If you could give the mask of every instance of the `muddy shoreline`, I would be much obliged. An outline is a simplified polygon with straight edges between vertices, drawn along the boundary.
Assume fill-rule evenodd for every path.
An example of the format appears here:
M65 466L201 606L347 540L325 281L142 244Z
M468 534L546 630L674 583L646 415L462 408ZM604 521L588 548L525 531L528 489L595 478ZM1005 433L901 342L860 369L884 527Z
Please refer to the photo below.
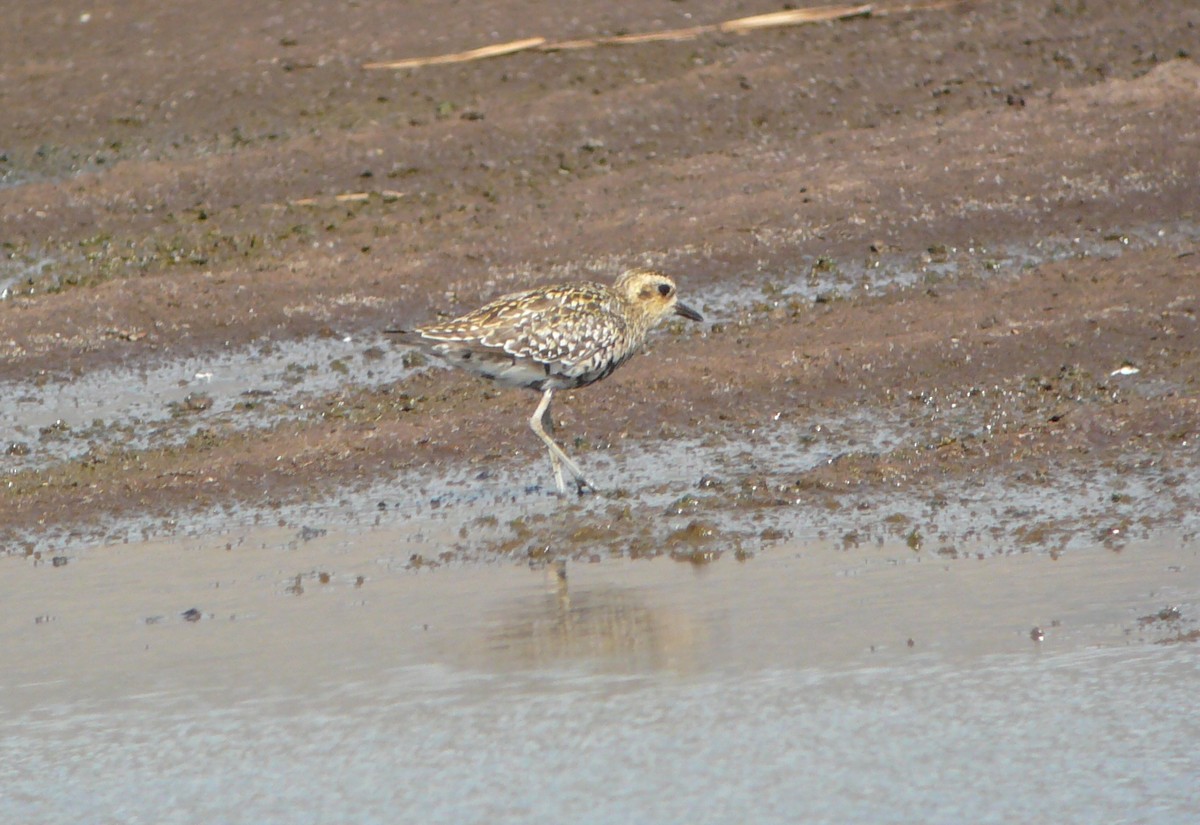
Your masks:
M755 822L1186 821L1199 808L1200 460L1200 7L1192 0L971 0L904 11L898 2L834 23L385 71L364 64L542 36L558 41L697 26L780 9L754 0L278 3L139 1L89 7L16 1L0 30L0 665L0 820L37 823L422 821ZM664 268L707 322L670 324L608 380L555 398L558 437L600 492L559 500L544 449L525 424L538 398L428 364L380 334L538 283L611 278L632 264Z
M939 501L984 478L1004 491L1103 481L1111 512L1072 508L1008 526L1041 550L1114 529L1179 528L1200 506L1197 381L1200 374L1200 71L1191 55L1200 14L1189 2L1113 3L1100 8L1001 1L683 43L536 55L394 73L363 72L360 64L426 48L433 21L377 38L388 4L365 3L318 31L303 10L240 19L238 37L183 42L174 7L136 3L86 21L31 7L0 47L6 121L0 128L0 291L1 533L7 553L52 552L107 537L157 535L233 512L253 521L344 501L365 520L380 490L420 488L423 477L512 479L505 495L540 510L547 479L539 446L523 425L534 399L407 361L377 330L467 308L498 293L553 279L610 278L628 264L663 266L712 322L699 329L671 328L605 384L564 397L560 422L582 461L603 463L604 496L548 512L544 525L473 547L471 554L575 552L636 555L699 523L696 550L754 548L828 514L830 538L889 530L890 499ZM672 441L696 444L696 477L658 483L639 458ZM437 19L445 51L472 47L476 20L456 9ZM881 421L876 438L818 451L842 421ZM639 26L602 3L578 10L593 34ZM719 16L724 4L662 4L660 24ZM691 517L651 527L649 499L687 499ZM496 38L528 31L525 5L493 9ZM909 534L941 531L936 517L903 513ZM723 486L700 488L708 449ZM142 51L111 48L133 33L147 42ZM552 13L536 23L580 35ZM759 512L756 530L736 526L748 508ZM742 443L745 459L723 459L725 445ZM163 64L170 47L193 62Z

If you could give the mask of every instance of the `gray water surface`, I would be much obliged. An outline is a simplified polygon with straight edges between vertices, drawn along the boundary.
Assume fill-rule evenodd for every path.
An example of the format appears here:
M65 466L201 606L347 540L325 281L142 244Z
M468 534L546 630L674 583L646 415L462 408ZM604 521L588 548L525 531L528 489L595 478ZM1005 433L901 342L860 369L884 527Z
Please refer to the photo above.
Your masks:
M0 560L0 821L49 823L878 822L1187 822L1200 806L1200 662L1194 633L1200 610L1200 566L1195 546L1168 537L1109 550L944 559L896 545L849 550L821 543L793 543L741 563L730 558L699 566L664 559L530 568L508 564L410 568L408 540L384 530L297 540L292 531L257 530L224 536L96 548L59 567L27 557Z

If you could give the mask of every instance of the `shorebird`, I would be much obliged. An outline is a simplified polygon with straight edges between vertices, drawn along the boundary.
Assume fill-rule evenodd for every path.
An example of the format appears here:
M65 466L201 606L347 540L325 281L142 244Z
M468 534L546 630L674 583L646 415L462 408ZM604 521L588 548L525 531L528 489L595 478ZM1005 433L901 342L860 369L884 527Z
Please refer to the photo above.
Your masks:
M404 339L448 363L494 381L503 386L529 388L543 394L528 424L548 450L559 495L566 494L563 467L570 471L579 495L586 489L596 490L577 464L552 439L551 401L555 391L586 386L604 379L636 353L652 329L672 314L702 322L702 315L678 301L674 281L659 271L636 267L621 274L611 286L592 282L553 285L505 295L454 320L417 327L412 330L390 329L385 333L403 335Z

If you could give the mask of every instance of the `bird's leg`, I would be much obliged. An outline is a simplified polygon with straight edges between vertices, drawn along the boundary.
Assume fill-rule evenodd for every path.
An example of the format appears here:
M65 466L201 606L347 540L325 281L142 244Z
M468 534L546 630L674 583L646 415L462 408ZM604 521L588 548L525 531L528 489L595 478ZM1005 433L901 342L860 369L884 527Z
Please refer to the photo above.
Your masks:
M553 390L548 388L543 394L542 398L530 421L531 428L547 447L554 472L557 491L560 496L565 495L566 489L563 476L561 460L558 453L561 452L547 431L553 432L553 423L550 410Z
M575 478L578 493L582 495L585 487L595 491L595 487L588 481L579 467L555 442L547 432L547 428L553 432L553 423L550 413L550 406L554 389L548 387L543 393L542 399L530 419L531 428L547 447L555 473L556 487L560 495L565 495L566 491L562 470L564 464L568 468Z
M554 473L557 491L560 496L565 495L565 486L562 465L562 461L552 448L549 452ZM546 402L540 420L543 431L551 441L556 428L553 421L550 402Z
M556 476L556 483L561 493L563 489L562 479L562 462L566 461L572 471L579 495L583 495L585 488L590 489L595 493L595 488L582 474L578 466L563 454L562 460L553 450L550 455ZM542 416L541 421L544 431L552 438L556 431L556 427L552 415L552 405L548 404Z
M555 435L556 427L552 415L552 407L550 402L543 398L543 403L539 404L540 409L544 404L544 410L541 415L540 422L545 432L551 436ZM549 394L551 391L547 391Z

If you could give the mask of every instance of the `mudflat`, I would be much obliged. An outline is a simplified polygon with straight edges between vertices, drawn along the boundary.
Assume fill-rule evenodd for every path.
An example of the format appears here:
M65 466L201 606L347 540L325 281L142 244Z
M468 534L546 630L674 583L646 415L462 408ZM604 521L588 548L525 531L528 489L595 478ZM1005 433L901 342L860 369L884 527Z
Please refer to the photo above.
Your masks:
M1178 526L1197 511L1200 253L1200 68L1193 57L1200 11L1187 0L1107 3L969 2L908 10L896 4L835 22L627 45L524 53L386 72L363 65L543 36L552 41L671 29L775 10L749 3L405 5L363 1L334 13L318 2L276 7L135 2L88 12L20 2L0 38L0 291L0 424L3 428L0 528L9 552L45 551L68 538L158 534L207 512L258 512L331 499L444 469L486 479L514 466L515 495L538 497L549 489L540 445L524 425L535 398L422 365L379 330L465 310L504 292L557 280L610 279L629 265L664 268L711 323L671 328L604 384L564 396L559 405L564 442L598 473L609 495L558 509L535 543L551 544L580 519L616 554L657 546L680 525L661 518L655 535L630 537L617 516L648 530L638 504L656 490L716 529L748 507L766 521L748 541L826 519L834 535L938 530L937 516L888 507L889 500L936 501L983 482L1030 495L1048 509L997 529L1051 549L1070 536L1110 539L1133 527ZM635 474L634 459L687 442L694 479ZM1054 513L1055 489L1089 485L1105 507Z

